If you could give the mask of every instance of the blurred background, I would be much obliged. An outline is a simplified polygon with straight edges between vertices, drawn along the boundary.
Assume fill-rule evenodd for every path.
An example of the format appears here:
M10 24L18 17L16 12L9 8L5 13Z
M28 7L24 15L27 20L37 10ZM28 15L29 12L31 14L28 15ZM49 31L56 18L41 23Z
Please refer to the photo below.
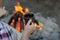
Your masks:
M60 17L59 19L60 15L59 17L60 13L60 0L0 0L0 6L5 6L5 10L6 8L7 12L8 10L11 15L10 11L11 13L13 10L13 8L17 1L21 1L20 2L23 7L27 7L31 9L28 9L33 12L39 12L43 14L43 16L49 16L53 17L51 16L55 17L57 17L55 18L59 21L57 21L60 26L60 21L59 23Z
M35 40L33 39L38 40L60 40L60 0L4 0L0 0L0 8L3 8L5 10L1 10L7 13L6 14L5 16L0 18L0 20L4 21L4 22L8 23L9 20L13 11L14 11L14 8L13 8L17 1L18 2L19 1L21 4L23 8L24 8L28 7L30 12L34 13L36 18L39 22L43 24L43 30L39 31L41 30L36 30L36 32L32 33L35 35L31 35L30 40ZM3 12L0 12L0 14L1 16ZM38 34L37 35L37 33L38 33ZM39 35L41 36L38 36Z

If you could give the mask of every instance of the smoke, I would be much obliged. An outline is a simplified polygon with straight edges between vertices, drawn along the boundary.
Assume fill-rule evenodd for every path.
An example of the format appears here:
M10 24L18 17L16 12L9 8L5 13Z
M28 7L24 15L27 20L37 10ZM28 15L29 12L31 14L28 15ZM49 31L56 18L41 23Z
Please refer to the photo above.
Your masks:
M59 32L58 34L59 29L58 31L59 27L58 24L55 22L57 22L55 18L53 17L49 17L45 18L41 15L43 14L38 13L36 14L35 15L35 16L38 21L41 26L42 24L43 30L40 30L36 29L36 31L30 36L30 40L59 40Z

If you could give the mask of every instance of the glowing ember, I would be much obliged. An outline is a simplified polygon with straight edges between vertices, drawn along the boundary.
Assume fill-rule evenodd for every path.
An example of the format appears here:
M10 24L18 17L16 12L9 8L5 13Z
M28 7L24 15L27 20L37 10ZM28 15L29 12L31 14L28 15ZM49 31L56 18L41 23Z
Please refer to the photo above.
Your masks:
M39 28L37 29L42 30L42 26L35 23L34 22L34 27Z

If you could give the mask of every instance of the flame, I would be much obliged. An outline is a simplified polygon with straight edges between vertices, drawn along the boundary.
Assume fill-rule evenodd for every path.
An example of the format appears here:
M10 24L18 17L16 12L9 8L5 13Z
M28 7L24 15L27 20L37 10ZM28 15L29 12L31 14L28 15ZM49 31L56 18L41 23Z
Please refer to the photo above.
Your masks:
M29 12L29 9L27 8L23 9L23 8L20 4L19 6L19 2L18 4L14 6L15 12L20 12L24 15ZM24 11L23 12L23 10L24 10Z
M18 5L14 6L15 12L21 12L24 16L25 12L24 14L22 6L16 6Z
M42 30L42 25L38 25L37 23L34 23L34 27L39 28L37 29Z

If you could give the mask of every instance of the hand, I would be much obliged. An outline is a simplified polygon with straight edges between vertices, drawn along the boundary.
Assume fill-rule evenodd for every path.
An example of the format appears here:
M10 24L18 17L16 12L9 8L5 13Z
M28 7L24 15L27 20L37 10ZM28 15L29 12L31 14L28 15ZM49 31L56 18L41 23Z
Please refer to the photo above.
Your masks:
M24 31L26 33L30 35L33 31L34 32L36 28L35 29L33 22L30 26L30 24L32 20L29 20Z
M29 20L24 31L22 35L21 40L28 40L29 37L31 33L35 31L36 28L34 27L33 22L30 26L30 24L32 20Z

